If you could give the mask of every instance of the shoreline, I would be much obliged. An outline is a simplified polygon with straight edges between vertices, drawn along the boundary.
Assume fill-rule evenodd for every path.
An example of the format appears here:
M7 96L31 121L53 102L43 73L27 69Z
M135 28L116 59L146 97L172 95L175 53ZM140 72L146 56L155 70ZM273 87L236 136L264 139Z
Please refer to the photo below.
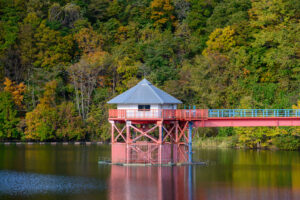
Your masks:
M220 138L204 138L206 139L200 138L202 139L196 139L193 146L194 149L229 149L250 150L257 150L278 151L300 151L300 150L289 150L272 147L273 148L253 148L241 147L233 146L233 143L231 143L231 139L227 138L229 139L224 140ZM60 145L71 145L78 146L83 145L87 146L94 145L111 145L111 143L109 142L25 142L8 142L0 141L0 145L6 145L4 146L13 145L53 145L51 146Z
M290 149L280 148L273 144L269 146L262 147L256 148L251 148L245 145L239 144L237 140L237 137L233 136L229 136L225 137L213 137L199 138L195 138L193 141L193 148L210 149L229 149L256 150L260 150L279 151L299 151L300 153L300 149Z
M25 145L23 144L31 145L35 144L44 145L70 145L68 144L77 145L96 145L109 144L111 143L103 142L25 142L27 141L23 142L8 142L0 141L0 146L1 144L4 145Z

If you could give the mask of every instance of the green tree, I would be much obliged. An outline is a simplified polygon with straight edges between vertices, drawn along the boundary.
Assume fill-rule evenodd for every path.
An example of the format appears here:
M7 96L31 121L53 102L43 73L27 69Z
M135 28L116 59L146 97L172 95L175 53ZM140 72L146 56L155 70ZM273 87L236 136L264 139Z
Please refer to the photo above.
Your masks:
M67 65L70 63L72 56L73 46L74 44L73 39L71 35L63 36L61 36L59 32L54 30L52 30L48 27L46 25L46 21L42 21L40 25L37 30L37 32L34 37L36 38L37 42L36 44L37 48L36 61L34 62L34 66L37 67L49 68L53 67L57 65Z
M24 14L24 12L22 12L24 8L24 2L19 0L1 0L0 3L0 14L1 12L0 19L0 52L2 52L6 50L13 45L14 45L17 39L18 32L19 30L18 23L21 19Z
M207 31L211 32L212 31L217 28L224 28L224 27L242 23L243 21L247 21L249 19L248 12L248 11L251 7L251 0L224 0L226 1L222 1L216 5L214 9L212 14L207 21Z
M10 79L19 81L22 80L24 71L23 68L20 68L19 54L17 46L17 40L19 29L19 23L22 19L24 17L25 3L24 1L16 0L1 0L0 3L0 68L2 68L2 77L9 77Z
M56 136L57 139L66 140L80 140L85 138L85 131L84 124L81 117L76 113L75 107L73 103L71 102L63 102L63 103L57 106L57 120L56 118L57 123Z
M88 10L87 15L91 22L94 23L101 20L101 21L106 19L108 14L107 11L107 9L109 5L109 0L91 0L88 6Z
M15 105L12 98L11 94L7 92L2 91L1 93L0 91L0 139L15 139L20 137L20 134L18 128L18 124L20 120L17 114L17 110L15 109Z
M213 6L212 2L203 0L191 0L190 3L190 10L187 15L186 21L190 28L198 34L202 34L206 33L206 24L208 19L211 15L213 12Z
M41 21L42 20L38 17L37 17L36 13L28 13L28 14L21 25L20 24L20 28L19 37L18 35L20 46L19 44L20 52L20 56L22 65L27 69L31 69L33 66L34 61L35 63L35 55L37 54L36 41L35 37L34 36Z

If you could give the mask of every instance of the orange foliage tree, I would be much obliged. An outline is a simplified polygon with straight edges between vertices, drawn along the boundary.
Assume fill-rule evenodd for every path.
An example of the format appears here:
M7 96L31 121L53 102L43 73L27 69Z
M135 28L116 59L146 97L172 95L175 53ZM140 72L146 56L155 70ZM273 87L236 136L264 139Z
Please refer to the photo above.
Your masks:
M24 93L26 89L26 87L23 82L19 84L17 84L9 79L10 78L5 78L4 85L5 85L4 90L5 91L11 93L14 102L19 108L23 107L22 102L24 98Z
M155 20L154 21L154 25L160 27L176 26L176 20L174 15L173 14L174 10L174 6L172 5L170 0L153 0L151 3L151 10L152 8L151 19Z

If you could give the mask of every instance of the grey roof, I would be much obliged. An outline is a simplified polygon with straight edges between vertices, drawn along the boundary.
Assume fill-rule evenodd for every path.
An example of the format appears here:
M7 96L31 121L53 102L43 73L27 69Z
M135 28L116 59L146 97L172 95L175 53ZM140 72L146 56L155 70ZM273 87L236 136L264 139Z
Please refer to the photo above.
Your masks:
M109 104L181 104L182 102L174 97L159 89L152 85L148 80L144 79L141 81L135 86L126 91L107 102Z

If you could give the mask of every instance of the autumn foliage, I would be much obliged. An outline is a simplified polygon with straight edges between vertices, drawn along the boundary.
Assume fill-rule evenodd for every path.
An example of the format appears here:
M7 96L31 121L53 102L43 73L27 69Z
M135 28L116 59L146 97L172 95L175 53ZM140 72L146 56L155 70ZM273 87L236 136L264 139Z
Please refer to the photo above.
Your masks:
M174 13L174 7L172 4L171 0L153 0L151 3L152 14L150 18L154 20L154 25L160 27L171 26L175 26L176 24L176 19L173 13Z
M133 86L144 77L160 88L181 100L186 105L194 105L198 108L229 108L286 109L296 105L300 98L300 48L299 43L300 33L299 16L300 1L292 0L134 0L130 1L112 0L53 0L49 1L39 0L1 0L0 7L0 81L3 85L0 92L0 122L1 139L54 140L100 140L104 141L109 139L109 125L107 121L107 110L111 107L105 103L110 99ZM199 137L233 137L235 146L253 148L269 148L274 146L284 149L297 149L300 141L298 128L241 128L199 129Z
M3 84L5 85L4 90L5 91L11 93L13 99L15 104L21 108L24 105L22 104L24 97L24 93L26 89L26 87L23 82L19 84L17 84L9 79L10 78L5 78L5 80Z

